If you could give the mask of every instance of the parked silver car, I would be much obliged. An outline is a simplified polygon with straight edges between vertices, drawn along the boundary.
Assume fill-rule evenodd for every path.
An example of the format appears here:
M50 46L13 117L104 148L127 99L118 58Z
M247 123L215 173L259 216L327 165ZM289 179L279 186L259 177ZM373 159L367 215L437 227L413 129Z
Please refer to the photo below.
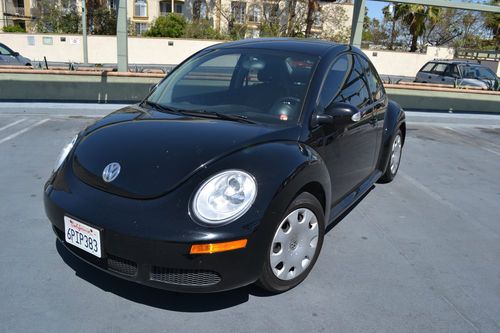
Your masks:
M19 53L14 51L4 44L0 42L0 65L14 65L27 66L31 66L31 61L30 59L20 55Z
M415 82L443 84L453 85L459 87L464 86L477 87L492 90L498 90L500 82L498 77L491 69L480 64L457 60L433 60L425 64L416 75Z

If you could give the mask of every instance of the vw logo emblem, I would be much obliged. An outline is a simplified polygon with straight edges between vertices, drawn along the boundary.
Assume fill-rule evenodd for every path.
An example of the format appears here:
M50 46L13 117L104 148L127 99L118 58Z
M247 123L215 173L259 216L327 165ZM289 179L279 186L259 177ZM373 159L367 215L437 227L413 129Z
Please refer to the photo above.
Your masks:
M104 169L102 175L103 180L108 183L111 182L117 178L121 170L121 167L119 163L115 162L108 164Z

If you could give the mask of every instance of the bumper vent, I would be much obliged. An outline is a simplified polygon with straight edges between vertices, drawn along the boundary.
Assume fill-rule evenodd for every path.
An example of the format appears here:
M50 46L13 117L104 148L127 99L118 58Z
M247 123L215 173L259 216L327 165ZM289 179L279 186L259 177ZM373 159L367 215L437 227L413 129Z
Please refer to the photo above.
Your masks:
M155 281L161 282L174 285L193 286L208 286L218 284L221 280L221 276L217 273L212 271L204 270L193 270L173 269L155 266L153 266L150 273L150 280Z
M107 261L109 270L122 274L130 276L135 276L137 273L137 264L134 262L129 260L114 256L110 255L108 255L108 259Z

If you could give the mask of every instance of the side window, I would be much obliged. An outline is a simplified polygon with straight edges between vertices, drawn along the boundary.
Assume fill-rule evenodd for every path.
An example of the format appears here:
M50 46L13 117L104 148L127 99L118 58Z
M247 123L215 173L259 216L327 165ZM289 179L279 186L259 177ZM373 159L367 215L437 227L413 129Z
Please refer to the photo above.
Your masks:
M323 85L320 100L320 105L325 107L330 105L339 92L341 88L345 83L348 77L353 65L353 60L352 55L345 54L337 58L334 63L330 69Z
M365 68L366 78L370 91L372 95L372 100L377 101L381 99L384 95L384 91L383 84L374 67L374 66L365 59L360 57L362 63L364 68Z
M433 68L432 73L438 75L443 75L448 66L449 65L445 64L439 63Z
M424 72L431 72L431 71L435 64L434 62L429 62L431 63L428 63L419 71Z
M364 70L362 65L357 58L351 56L353 61L353 66L352 66L347 79L343 84L340 91L334 99L334 102L341 102L348 103L355 106L360 109L370 103L369 91L364 77Z
M10 53L8 50L0 45L0 55L9 55Z

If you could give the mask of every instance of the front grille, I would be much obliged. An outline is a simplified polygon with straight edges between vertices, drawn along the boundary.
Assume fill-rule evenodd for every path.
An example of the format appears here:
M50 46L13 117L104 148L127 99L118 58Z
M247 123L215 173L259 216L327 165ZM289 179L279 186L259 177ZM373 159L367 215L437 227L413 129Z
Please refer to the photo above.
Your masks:
M118 257L110 255L108 255L107 264L108 262L108 269L115 272L126 275L131 276L135 276L137 273L137 264L133 261Z
M212 271L204 270L193 270L175 269L153 266L150 273L150 280L176 285L191 286L209 286L217 284L221 281L221 276L217 273Z

